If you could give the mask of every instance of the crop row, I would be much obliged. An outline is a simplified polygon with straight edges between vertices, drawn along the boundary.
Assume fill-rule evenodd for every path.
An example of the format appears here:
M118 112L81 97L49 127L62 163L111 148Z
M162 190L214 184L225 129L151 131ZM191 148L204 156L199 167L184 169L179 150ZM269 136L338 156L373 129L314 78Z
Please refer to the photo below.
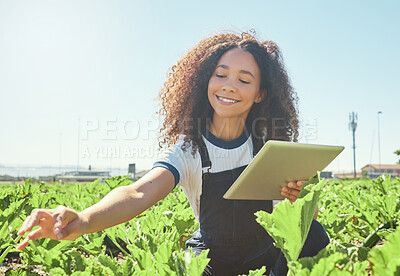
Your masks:
M199 227L186 198L181 189L176 189L164 199L133 220L113 227L97 233L85 235L74 241L60 241L41 239L31 242L29 246L20 252L14 248L21 238L16 233L27 215L35 208L54 208L60 204L80 211L94 204L114 188L131 183L127 175L109 179L104 183L97 181L87 184L32 183L28 180L22 184L3 185L0 194L0 260L2 272L7 275L191 275L200 275L207 263L206 252L195 258L194 253L185 252L185 241ZM382 176L376 180L344 180L326 181L312 180L302 193L302 198L292 204L287 201L278 204L272 215L257 213L259 223L263 225L277 243L289 261L290 275L399 275L400 269L400 231L395 231L399 223L400 211L399 197L400 191L400 180ZM332 243L316 257L299 259L295 249L302 241L304 230L311 220L310 211L318 203L320 209L319 220L326 230ZM276 221L293 224L293 229L299 229L298 239L291 233L285 233L274 226ZM248 275L261 275L265 271L261 268Z

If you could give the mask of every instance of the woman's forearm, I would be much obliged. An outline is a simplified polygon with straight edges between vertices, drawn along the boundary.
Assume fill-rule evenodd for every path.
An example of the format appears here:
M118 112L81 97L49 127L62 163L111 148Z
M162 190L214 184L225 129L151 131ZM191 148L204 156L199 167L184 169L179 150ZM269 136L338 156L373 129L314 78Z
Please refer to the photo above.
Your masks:
M80 214L87 223L86 233L91 233L99 231L130 220L138 215L150 207L163 198L172 190L174 182L174 178L171 172L162 168L155 168L142 178L136 182L128 186L118 187L109 193L98 203L84 210Z
M109 193L98 203L84 210L80 214L87 223L86 233L91 233L99 231L129 220L133 218L145 210L145 209L139 207L144 205L140 193L131 192L128 185L124 187L118 187Z

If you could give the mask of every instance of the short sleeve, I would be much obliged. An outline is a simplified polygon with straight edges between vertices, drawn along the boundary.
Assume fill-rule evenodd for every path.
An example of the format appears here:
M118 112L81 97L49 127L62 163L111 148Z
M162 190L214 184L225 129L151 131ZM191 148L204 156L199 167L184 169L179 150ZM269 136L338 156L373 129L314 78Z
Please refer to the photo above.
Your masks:
M163 168L167 169L172 172L173 175L175 180L175 183L174 188L179 183L180 179L180 175L178 171L172 164L162 161L157 161L153 166L153 168L159 167L163 167Z
M196 166L196 162L193 162L194 157L193 156L190 149L184 150L180 147L183 143L183 138L179 140L175 144L164 150L157 159L152 168L158 167L162 167L168 169L174 175L175 181L175 186L178 185L183 186L185 182L188 178L188 174L193 171L193 166Z

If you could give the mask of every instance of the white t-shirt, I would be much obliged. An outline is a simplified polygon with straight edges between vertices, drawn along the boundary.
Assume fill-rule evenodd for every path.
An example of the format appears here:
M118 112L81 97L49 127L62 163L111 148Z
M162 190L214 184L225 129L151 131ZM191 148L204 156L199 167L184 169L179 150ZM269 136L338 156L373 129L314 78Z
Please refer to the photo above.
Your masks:
M175 184L181 186L188 199L197 220L199 220L200 208L200 197L202 193L202 171L201 158L198 150L193 157L191 146L184 151L181 148L184 141L184 136L181 136L177 143L164 151L153 167L163 167L169 169L173 174L175 178ZM246 131L239 137L232 141L225 141L218 138L208 131L202 137L207 148L212 166L209 172L214 173L234 169L248 164L253 158L253 145L251 137Z

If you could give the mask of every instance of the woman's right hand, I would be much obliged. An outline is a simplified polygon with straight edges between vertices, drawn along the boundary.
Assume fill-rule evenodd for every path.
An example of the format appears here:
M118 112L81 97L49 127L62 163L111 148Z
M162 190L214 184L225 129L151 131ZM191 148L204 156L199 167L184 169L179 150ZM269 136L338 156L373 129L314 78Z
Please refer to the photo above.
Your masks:
M36 226L40 226L28 234L22 242L18 245L17 249L21 249L25 248L30 240L35 240L39 238L48 238L58 240L73 240L81 236L86 233L93 233L127 221L132 219L169 194L174 187L175 182L173 173L167 169L160 167L156 167L149 172L139 180L130 185L117 187L110 192L97 203L91 206L79 213L67 207L60 206L53 210L41 209L34 209L31 213L25 220L17 234L21 236L30 231Z
M84 234L87 228L87 219L81 214L69 208L62 206L60 206L55 209L47 210L49 209L34 209L24 222L17 234L21 236L30 231L36 226L40 226L38 228L28 234L22 242L17 247L18 250L25 248L30 240L35 240L39 238L48 238L58 240L73 240Z

